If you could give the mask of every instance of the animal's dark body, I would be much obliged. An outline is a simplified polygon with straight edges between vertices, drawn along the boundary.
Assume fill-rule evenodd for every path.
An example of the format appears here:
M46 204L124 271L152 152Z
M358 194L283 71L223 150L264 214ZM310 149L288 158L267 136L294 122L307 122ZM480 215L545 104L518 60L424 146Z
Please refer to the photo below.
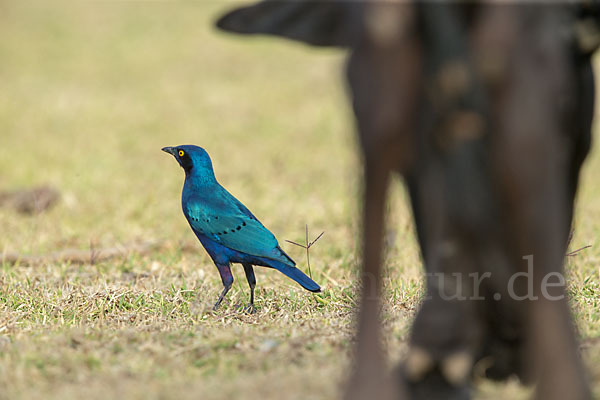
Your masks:
M254 312L254 290L256 282L253 265L275 268L297 282L306 289L313 292L320 292L320 287L295 266L295 262L282 250L273 234L240 202L219 184L215 178L210 158L204 149L190 145L167 147L161 149L174 156L184 170L186 175L182 195L182 208L185 216L194 232L215 264L220 274L224 288L214 307L216 309L232 286L233 278L230 268L231 263L242 263L251 291L249 311Z
M590 55L598 46L598 10L563 4L492 5L485 3L452 4L334 1L266 1L228 13L216 23L223 30L246 34L273 34L315 45L348 47L351 51L346 70L364 159L363 278L354 374L345 397L354 399L387 398L394 395L384 368L379 317L384 205L391 173L398 172L405 178L411 199L418 236L427 273L427 295L413 324L408 355L400 370L399 390L394 397L418 399L468 399L473 366L482 359L489 378L502 379L515 374L525 381L537 382L537 399L587 399L591 397L575 341L564 285L547 286L548 278L561 276L580 168L590 147L594 89ZM529 281L510 279L522 272L529 273ZM530 290L530 299L521 299ZM516 283L512 294L509 285Z

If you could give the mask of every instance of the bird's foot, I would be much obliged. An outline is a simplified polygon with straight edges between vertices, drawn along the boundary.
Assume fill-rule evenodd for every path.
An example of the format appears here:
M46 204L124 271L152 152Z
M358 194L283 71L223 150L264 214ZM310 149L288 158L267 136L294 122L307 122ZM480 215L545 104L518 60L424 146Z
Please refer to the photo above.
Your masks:
M239 305L234 306L234 309L238 312L242 312L250 314L254 314L256 313L256 309L253 304L251 304L247 306Z

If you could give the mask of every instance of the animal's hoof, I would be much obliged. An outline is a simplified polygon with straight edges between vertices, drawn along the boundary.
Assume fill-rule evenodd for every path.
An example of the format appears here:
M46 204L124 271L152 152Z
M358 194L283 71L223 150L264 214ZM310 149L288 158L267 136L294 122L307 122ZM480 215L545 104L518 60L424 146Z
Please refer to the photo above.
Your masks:
M474 361L469 353L462 351L453 353L442 360L435 360L426 350L419 348L411 348L404 364L400 369L401 373L401 378L405 383L411 399L416 400L466 400L470 399L469 379Z
M473 358L470 353L464 351L460 351L450 355L440 362L440 366L441 372L444 378L453 386L458 387L467 383L471 374L473 366Z
M410 349L404 365L404 376L410 381L416 382L423 379L425 375L431 371L435 367L435 362L428 352L418 347L414 347Z
M497 381L505 380L512 376L516 375L524 384L532 384L534 380L530 373L525 369L522 363L522 343L519 341L510 341L497 337L488 344L476 365L475 369L487 378Z

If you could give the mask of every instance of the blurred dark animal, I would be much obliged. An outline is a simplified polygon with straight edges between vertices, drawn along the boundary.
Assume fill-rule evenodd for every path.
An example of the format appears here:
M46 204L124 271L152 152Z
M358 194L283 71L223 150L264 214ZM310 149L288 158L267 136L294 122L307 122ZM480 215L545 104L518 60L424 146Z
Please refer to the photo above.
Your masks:
M362 299L359 313L355 368L345 397L355 399L405 398L422 399L468 399L471 376L480 371L490 378L503 379L516 373L524 382L535 382L537 399L587 399L591 397L578 352L562 278L564 254L572 217L579 172L590 146L594 91L590 56L600 42L597 10L565 4L490 5L482 2L448 4L379 2L303 1L266 1L230 12L216 23L221 29L246 34L273 34L315 45L348 47L351 51L346 70L364 158L364 189ZM408 187L427 275L427 295L414 321L407 358L399 370L402 380L396 393L387 380L379 319L384 205L391 173L401 173Z
M19 212L25 214L38 214L52 207L57 202L60 197L59 193L55 188L48 186L41 186L30 189L26 189L10 191L0 191L0 206L7 206L15 208Z

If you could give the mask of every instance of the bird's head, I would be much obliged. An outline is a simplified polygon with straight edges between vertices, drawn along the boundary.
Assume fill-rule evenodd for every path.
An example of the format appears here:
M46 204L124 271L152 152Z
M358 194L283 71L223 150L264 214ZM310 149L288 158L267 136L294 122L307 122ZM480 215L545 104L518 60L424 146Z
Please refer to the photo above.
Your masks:
M187 176L191 175L195 176L208 178L212 177L214 180L214 173L211 160L207 152L203 148L192 145L183 145L179 146L162 148L162 150L174 156L180 165L184 170Z

